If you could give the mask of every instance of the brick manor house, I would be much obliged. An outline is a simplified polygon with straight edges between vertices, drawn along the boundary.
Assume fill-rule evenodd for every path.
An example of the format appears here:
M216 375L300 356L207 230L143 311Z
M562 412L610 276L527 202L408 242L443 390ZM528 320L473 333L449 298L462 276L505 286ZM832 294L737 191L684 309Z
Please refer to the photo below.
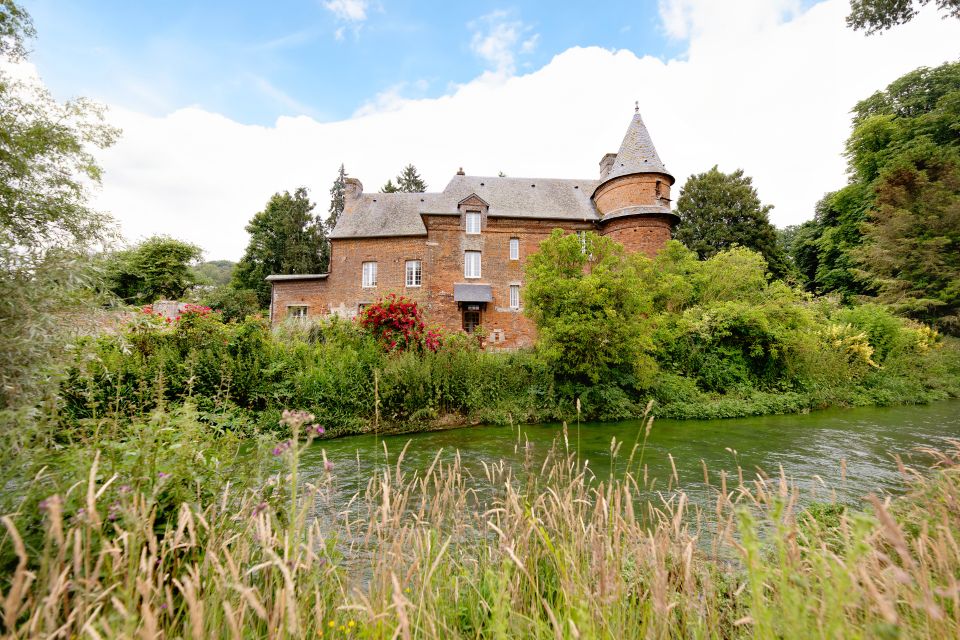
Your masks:
M270 318L276 324L288 318L316 318L330 314L353 317L365 306L392 292L417 301L429 321L446 329L472 332L481 324L488 332L487 344L507 348L530 345L535 337L535 328L521 310L525 260L556 227L572 233L594 231L623 244L628 251L654 255L669 240L678 216L670 210L670 187L676 181L661 162L640 114L636 111L617 154L608 153L601 159L599 179L544 179L468 176L460 169L441 193L364 193L359 179L347 178L345 206L332 233L329 272L324 274L272 275L266 279L272 283Z

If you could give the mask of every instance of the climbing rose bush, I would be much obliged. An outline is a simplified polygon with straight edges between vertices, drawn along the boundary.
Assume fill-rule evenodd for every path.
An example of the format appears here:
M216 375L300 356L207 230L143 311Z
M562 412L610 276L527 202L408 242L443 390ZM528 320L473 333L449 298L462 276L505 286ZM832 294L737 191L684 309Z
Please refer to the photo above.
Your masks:
M437 351L442 343L442 336L437 329L427 329L420 310L416 302L404 297L391 294L364 309L359 317L359 325L370 333L387 352L402 352L411 349Z

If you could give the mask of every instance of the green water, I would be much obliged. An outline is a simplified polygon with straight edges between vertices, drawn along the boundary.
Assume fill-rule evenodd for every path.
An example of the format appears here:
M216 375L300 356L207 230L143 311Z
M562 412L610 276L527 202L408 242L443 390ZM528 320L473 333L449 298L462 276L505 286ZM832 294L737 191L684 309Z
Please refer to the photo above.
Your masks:
M704 483L704 464L714 487L724 471L734 487L740 467L746 482L762 474L778 476L781 468L801 491L803 500L834 500L855 505L869 492L898 492L904 485L893 456L900 455L908 465L922 466L930 457L916 450L923 447L945 448L949 439L960 439L960 399L923 406L884 408L833 409L802 415L771 416L707 421L655 420L643 454L649 479L656 479L655 490L667 490L673 472L670 455L674 462L679 485L695 503L703 504L717 494ZM384 437L358 436L315 443L302 459L302 468L308 479L322 473L322 449L332 463L335 494L347 499L365 486L373 470L384 463L384 442L391 465L408 441L403 467L410 471L427 469L440 448L445 461L459 453L465 469L482 478L482 462L504 461L520 467L526 454L539 463L558 436L562 439L562 426L555 424L509 427L479 426L446 431ZM640 421L580 424L579 453L599 479L622 471L631 448L643 426ZM568 424L568 439L571 450L577 449L577 426ZM611 456L611 439L625 442L616 460Z

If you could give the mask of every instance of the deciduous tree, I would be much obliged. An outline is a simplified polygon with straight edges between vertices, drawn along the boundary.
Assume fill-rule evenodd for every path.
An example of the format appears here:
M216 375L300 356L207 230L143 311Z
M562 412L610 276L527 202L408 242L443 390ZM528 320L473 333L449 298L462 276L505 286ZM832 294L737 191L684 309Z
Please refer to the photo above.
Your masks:
M588 231L583 239L556 229L540 246L539 250L529 258L526 268L525 311L538 329L538 347L563 378L582 384L633 382L636 387L648 382L656 366L648 354L652 346L647 318L652 306L638 271L637 259L626 255L622 247L609 238Z
M196 282L194 269L203 252L198 246L168 237L154 236L129 249L116 252L108 256L106 262L107 283L110 291L129 304L148 304L160 299L181 299Z
M60 103L37 81L16 80L3 67L23 60L34 31L30 15L12 0L0 0L0 327L0 408L28 399L43 364L48 363L65 327L58 314L84 300L92 282L92 272L84 267L86 254L115 235L111 219L87 205L89 190L99 182L100 171L91 150L111 146L120 131L106 124L102 107L82 98Z
M856 30L865 30L868 35L887 30L895 26L907 23L916 16L919 7L934 3L940 11L945 12L945 17L960 18L960 0L851 0L851 12L847 18L847 25Z
M677 203L677 211L681 218L681 222L675 236L703 260L736 245L752 249L762 254L767 261L771 273L780 278L788 271L786 261L778 246L775 228L769 222L768 213L774 207L762 204L750 178L740 169L730 174L723 173L715 166L707 172L690 176L683 188Z

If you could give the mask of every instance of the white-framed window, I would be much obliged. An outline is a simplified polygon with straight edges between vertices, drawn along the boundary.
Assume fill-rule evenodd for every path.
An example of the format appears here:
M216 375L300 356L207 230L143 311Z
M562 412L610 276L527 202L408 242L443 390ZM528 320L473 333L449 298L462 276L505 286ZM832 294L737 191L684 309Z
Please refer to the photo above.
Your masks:
M509 260L519 260L519 248L520 242L518 238L511 238L509 241Z
M372 288L377 286L377 262L372 261L362 263L362 287L367 288Z
M465 251L464 256L464 278L481 278L481 251Z
M296 319L301 320L307 318L307 305L287 305L287 317L291 319Z
M520 309L520 285L509 285L509 304L511 309Z
M467 212L465 215L466 234L481 234L481 214L478 212Z
M410 260L405 262L405 283L406 287L420 287L422 283L422 264L420 260Z

